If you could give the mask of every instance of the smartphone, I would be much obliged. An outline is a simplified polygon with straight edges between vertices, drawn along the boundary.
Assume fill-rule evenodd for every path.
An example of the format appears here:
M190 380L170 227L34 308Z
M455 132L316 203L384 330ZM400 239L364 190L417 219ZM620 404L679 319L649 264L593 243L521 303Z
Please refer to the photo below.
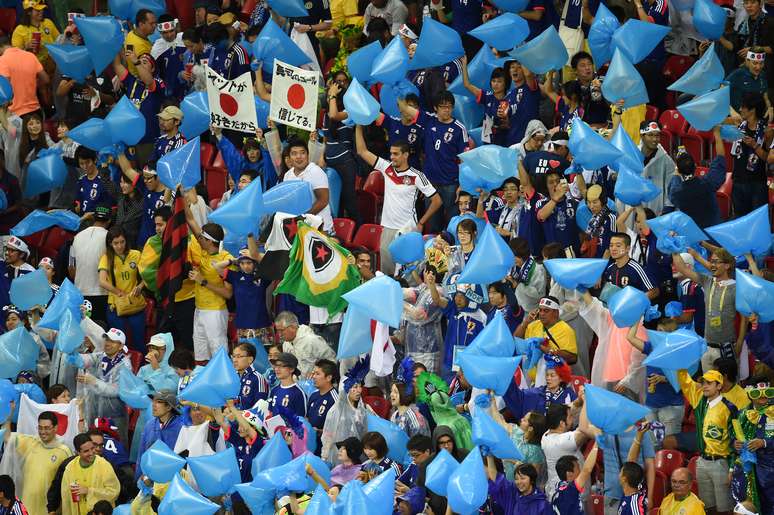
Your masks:
M126 46L126 50L132 52L134 51L134 45L129 44L127 45Z

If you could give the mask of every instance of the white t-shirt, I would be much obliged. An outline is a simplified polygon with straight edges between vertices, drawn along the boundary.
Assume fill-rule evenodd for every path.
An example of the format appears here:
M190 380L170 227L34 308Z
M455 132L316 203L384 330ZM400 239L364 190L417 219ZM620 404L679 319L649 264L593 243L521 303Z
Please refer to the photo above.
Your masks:
M70 252L70 264L75 267L76 271L74 284L84 296L94 296L107 295L106 291L99 286L99 278L98 265L101 257L106 251L105 244L107 229L100 227L92 226L76 234Z
M547 472L547 481L545 491L547 498L552 498L554 492L559 481L555 466L557 462L562 456L569 455L575 456L578 460L582 468L584 461L582 453L578 449L575 438L575 431L569 431L564 433L548 433L544 434L541 440L541 446L545 455Z
M381 218L381 225L386 228L398 230L417 224L416 202L419 191L428 198L436 193L435 189L423 173L411 167L401 172L394 170L391 162L379 157L374 165L374 169L379 170L384 178L384 201Z
M310 183L313 190L322 189L329 189L329 185L327 175L320 167L315 164L310 162L306 168L297 175L292 168L286 172L283 178L284 181L295 180L301 180ZM318 214L323 220L323 230L326 232L333 232L333 221L331 208L329 202Z

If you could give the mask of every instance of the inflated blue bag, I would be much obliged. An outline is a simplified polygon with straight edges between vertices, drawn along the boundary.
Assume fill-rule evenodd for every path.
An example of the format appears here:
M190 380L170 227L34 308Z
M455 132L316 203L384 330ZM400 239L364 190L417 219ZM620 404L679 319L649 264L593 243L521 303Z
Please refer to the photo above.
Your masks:
M169 152L160 158L155 166L160 180L164 185L175 191L180 184L184 190L192 188L201 181L201 158L200 141L197 136L180 147ZM259 183L261 181L252 181Z
M455 95L455 103L453 111L453 116L463 124L466 128L471 130L477 127L481 126L484 116L484 108L479 104L471 96Z
M194 378L180 395L179 400L201 404L209 407L216 408L224 405L227 400L237 398L240 390L240 379L225 348L221 348L209 362Z
M470 352L481 355L497 357L510 357L514 356L515 346L514 338L508 326L503 317L502 313L497 312L492 320L485 325L484 327L468 346L465 352Z
M386 440L388 447L388 457L402 464L407 452L406 445L409 439L405 432L397 425L374 414L367 413L367 427L368 431L374 431L380 433Z
M355 123L359 125L369 125L380 115L380 103L354 78L343 96L344 107L348 117Z
M446 497L447 493L448 480L460 464L446 449L441 449L435 456L426 469L425 486L430 490L438 495Z
M112 144L112 140L110 132L107 128L104 120L99 118L90 118L67 132L68 136L74 141L88 148L97 152Z
M373 339L371 333L371 320L370 315L350 305L344 314L339 339L339 344L337 354L338 359L354 357L371 352L373 344Z
M658 197L661 191L652 181L640 175L625 168L621 167L615 184L614 197L628 205L637 206Z
M742 271L737 269L736 274L736 310L746 316L750 316L753 313L757 314L760 322L771 322L774 318L774 283Z
M316 200L311 185L305 181L286 181L278 184L266 191L263 195L263 204L265 214L271 214L281 212L297 215L307 213Z
M503 66L507 58L497 58L493 53L491 47L484 45L476 54L472 60L468 63L468 75L471 83L480 89L485 90L490 89L490 81L492 72L495 68ZM468 96L472 98L472 93L464 87L462 75L458 75L447 89L455 95Z
M733 142L737 141L743 138L744 134L737 126L725 124L720 126L720 133L721 137L724 141Z
M684 238L686 245L691 245L708 239L706 235L698 226L691 217L680 211L673 211L673 212L651 219L647 221L648 226L657 237L657 246L661 240L666 239L675 234Z
M339 213L340 201L342 185L341 177L335 169L329 167L324 170L328 179L329 199L329 204L333 217L337 217Z
M527 5L529 4L529 0L493 0L493 4L501 10L507 12L515 13L519 13L525 10Z
M13 90L11 85L8 79L4 76L0 76L0 105L4 105L12 101L13 97Z
M83 83L87 77L91 74L93 67L92 59L86 46L57 44L47 44L46 47L50 55L56 63L63 76L73 79L78 83Z
M59 330L59 321L66 310L71 310L80 317L80 308L84 300L83 296L80 291L69 279L65 278L61 284L58 293L54 297L41 318L38 324L38 326L54 330Z
M71 310L66 310L60 321L60 327L56 337L56 347L61 353L68 354L75 352L84 342L85 334L80 325L81 319L75 315Z
M476 513L486 500L488 495L488 483L479 447L474 447L463 461L449 477L447 488L448 502L453 512L462 515L472 515Z
M424 240L421 233L412 231L398 236L388 247L389 252L394 262L405 265L416 261L420 261L424 259Z
M569 57L565 46L553 25L548 25L550 26L539 35L528 42L512 50L509 54L517 60L524 66L535 74L544 74L551 70L560 70L566 63Z
M77 232L80 224L80 217L71 211L63 210L54 210L47 212L37 209L29 214L11 229L10 233L15 236L22 237L35 233L53 226L58 226L68 231Z
M477 388L494 390L497 395L504 395L510 384L521 360L521 356L507 358L484 356L472 353L465 349L457 353L457 363L462 369L468 382Z
M628 428L649 414L650 410L641 404L634 402L619 394L588 384L584 386L586 399L588 418L593 425L607 434L619 435L624 433Z
M268 0L269 7L275 12L284 17L306 17L310 15L304 5L303 0Z
M332 503L330 498L321 485L317 485L315 492L306 507L304 513L306 515L331 515L332 511Z
M386 470L368 482L363 488L363 492L370 504L368 512L371 515L392 515L396 476L395 469L389 466Z
M404 79L399 82L392 84L384 84L380 91L380 103L382 111L387 115L398 119L401 115L397 102L398 98L404 98L409 94L413 94L419 96L419 90L415 85L406 79Z
M129 20L132 14L132 0L108 0L108 5L109 11L112 15L120 20Z
M190 93L182 101L180 107L183 114L183 120L180 127L180 130L184 137L190 140L208 130L210 122L209 106L207 93L204 91Z
M667 87L668 90L683 92L696 96L702 95L719 87L724 78L725 74L724 69L714 49L715 43L712 43L705 51L702 57L698 60L677 80Z
M625 167L632 171L641 173L644 168L644 157L638 146L635 144L626 131L620 124L610 140L610 143L621 152L621 156L613 162L612 167L617 170L620 167Z
M158 515L178 515L182 513L189 515L211 515L220 509L219 505L209 500L198 493L181 478L180 474L175 474L167 491L159 505L158 511Z
M681 391L677 380L676 371L680 369L690 369L698 363L707 349L706 341L692 330L682 328L672 332L666 332L647 330L648 339L654 349L643 361L643 365L662 368L676 392Z
M26 329L20 326L13 330L0 335L0 378L4 378L15 379L20 372L26 370L35 370L39 351L37 343Z
M239 468L234 447L228 448L212 455L193 457L186 460L189 468L193 474L200 492L207 497L212 497L232 492L241 479Z
M483 145L482 137L482 133L483 127L479 127L468 131L469 138L472 140L476 147Z
M613 163L621 157L621 151L606 140L587 124L577 117L572 120L572 128L569 143L569 147L574 157L575 162L587 169L594 170Z
M55 148L48 148L39 151L36 159L31 162L28 166L26 181L24 191L24 197L29 198L50 191L54 188L63 185L66 181L68 172L67 167L63 160L61 149Z
M518 155L515 149L514 149L491 144L478 147L468 151L458 154L459 159L468 166L474 174L488 183L497 183L502 184L505 179L514 176L514 168L513 164L518 161Z
M544 265L547 271L554 280L561 286L570 290L583 289L594 287L601 277L607 267L608 260L604 259L586 258L557 258L544 261Z
M235 195L226 203L220 206L208 216L209 220L220 225L227 231L244 237L254 232L264 211L262 186L260 180L253 180L249 185Z
M492 191L498 188L502 185L504 179L488 180L478 175L478 174L469 163L461 163L459 166L459 181L461 190L468 192L475 192L479 189L486 191ZM456 234L456 231L451 234Z
M275 515L275 507L274 507L276 492L272 487L259 487L255 486L251 483L240 483L235 486L236 491L242 498L242 499L250 510L250 513L254 515Z
M608 307L611 316L616 326L620 328L628 328L635 324L650 306L650 301L644 292L631 286L627 286L614 294L609 300Z
M167 12L166 4L164 0L132 0L131 14L129 19L132 23L136 18L137 12L142 9L147 9L151 11L158 17ZM153 43L153 34L149 38ZM155 32L158 33L158 27Z
M403 295L401 286L397 281L386 275L380 275L360 285L342 296L350 305L365 313L369 313L371 318L396 328L400 326L403 304Z
M113 143L123 143L129 146L135 145L141 141L145 134L146 128L146 124L145 117L128 97L124 95L105 118L105 125L109 131Z
M415 70L443 65L465 54L459 33L454 29L431 18L424 18L415 53L409 64L409 70Z
M347 57L347 68L353 79L358 81L363 84L368 84L371 80L371 73L372 65L378 57L382 50L381 44L378 40L356 50Z
M616 30L620 28L620 23L616 17L608 10L604 4L600 2L595 18L589 30L588 37L588 43L595 65L599 67L612 58L612 37Z
M139 378L129 370L123 369L119 372L119 398L128 406L135 409L147 409L151 407L151 401L149 397L150 389L143 379Z
M514 355L518 355L522 356L522 368L525 370L530 370L537 366L539 360L543 358L544 354L540 348L544 341L542 338L533 338L525 339L514 337L515 345Z
M725 9L710 0L694 0L693 13L693 24L698 33L710 40L718 40L723 36L727 15Z
M124 41L124 35L119 21L112 16L95 16L93 17L75 17L74 22L83 38L91 58L95 74L100 75L108 65L112 63L116 55L122 48Z
M256 60L261 61L262 69L269 74L273 73L274 61L275 58L287 64L298 66L309 63L310 59L271 18L270 18L264 26L257 38L253 43L253 53Z
M380 53L377 58L373 61L371 69L371 80L375 82L381 82L387 84L392 84L404 79L408 70L409 58L407 51L400 38L394 38Z
M267 129L269 124L268 125L270 110L270 103L263 100L256 95L254 98L256 113L256 118L258 126L263 129Z
M469 32L469 35L478 39L487 45L495 48L501 51L510 50L523 42L529 34L529 26L526 20L517 14L506 12L477 27Z
M677 109L693 127L700 131L710 131L715 125L719 125L729 114L730 102L730 87L722 87L717 89L678 106Z
M639 73L635 68L618 49L616 49L601 88L604 96L609 102L615 104L620 100L624 100L623 108L633 107L640 104L647 103L648 99L647 91L643 80Z
M9 292L11 303L21 310L26 311L31 309L36 306L40 306L45 307L51 298L53 293L45 271L41 267L32 272L19 276L12 282Z
M514 262L513 252L505 241L489 223L477 238L476 245L468 261L465 265L458 279L458 283L471 284L481 284L486 285L500 280L507 275Z
M524 461L524 457L522 453L511 439L509 433L498 423L483 409L477 409L472 416L472 439L473 443L497 458Z
M185 466L186 460L174 453L161 439L157 439L154 444L143 453L140 461L143 474L148 476L152 481L160 483L167 483Z
M253 460L251 468L252 476L256 476L260 472L279 466L292 460L292 455L285 441L281 432L276 432L264 445Z
M748 253L759 254L765 253L771 245L771 240L768 216L768 205L764 205L744 216L704 229L708 234L723 247L734 256L741 256Z
M671 27L642 21L637 19L629 19L623 26L616 30L612 37L611 43L612 45L611 51L619 49L628 60L633 64L637 64L646 58L666 35L670 32Z

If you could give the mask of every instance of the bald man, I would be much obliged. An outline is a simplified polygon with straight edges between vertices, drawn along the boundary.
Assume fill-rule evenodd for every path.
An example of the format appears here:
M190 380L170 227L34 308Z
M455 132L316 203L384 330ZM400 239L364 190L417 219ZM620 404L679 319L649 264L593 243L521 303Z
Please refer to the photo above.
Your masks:
M672 492L663 500L659 511L660 515L705 515L704 503L695 495L691 491L691 487L693 480L693 476L688 468L678 468L671 474L671 488Z

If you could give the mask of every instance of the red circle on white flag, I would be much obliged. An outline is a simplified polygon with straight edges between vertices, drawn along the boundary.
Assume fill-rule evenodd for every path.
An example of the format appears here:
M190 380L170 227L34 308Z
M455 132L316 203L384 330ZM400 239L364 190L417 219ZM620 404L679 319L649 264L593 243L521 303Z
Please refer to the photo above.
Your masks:
M305 91L303 87L299 84L293 84L288 88L287 95L287 99L290 106L295 109L300 109L304 105L305 101Z
M239 107L238 103L234 97L230 95L225 93L221 93L219 97L220 106L222 110L226 115L230 116L234 116L237 114Z

